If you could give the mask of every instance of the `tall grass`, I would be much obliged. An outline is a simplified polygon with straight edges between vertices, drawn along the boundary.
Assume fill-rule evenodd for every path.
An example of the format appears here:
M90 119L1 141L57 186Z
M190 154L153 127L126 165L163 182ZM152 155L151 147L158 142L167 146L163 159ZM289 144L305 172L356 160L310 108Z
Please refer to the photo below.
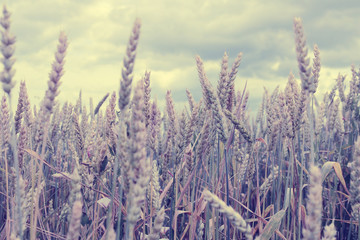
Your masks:
M161 113L156 100L151 99L151 76L149 71L133 86L133 72L140 33L140 20L135 21L127 47L118 93L107 93L94 109L92 99L86 107L80 93L76 103L57 103L56 98L60 91L60 81L65 69L64 60L68 44L65 33L60 33L59 42L49 76L48 89L41 104L33 112L28 96L25 82L20 82L20 91L15 115L11 111L11 94L14 87L15 61L13 57L15 40L10 30L10 14L4 6L2 19L2 61L4 68L0 76L5 94L1 101L0 118L0 239L236 239L359 239L359 206L360 143L358 139L360 116L359 98L360 88L360 72L352 64L350 80L339 74L332 90L319 99L315 96L321 67L319 46L314 45L314 57L309 57L303 27L300 18L294 18L295 42L300 79L290 72L285 89L277 88L271 93L265 90L262 103L255 119L251 119L248 109L249 92L245 88L236 92L235 81L242 57L240 52L229 69L229 56L225 53L219 66L220 74L217 86L211 84L206 74L206 67L199 55L195 60L203 95L200 101L195 101L190 91L185 90L190 105L180 112L176 112L170 89L165 95L166 109Z

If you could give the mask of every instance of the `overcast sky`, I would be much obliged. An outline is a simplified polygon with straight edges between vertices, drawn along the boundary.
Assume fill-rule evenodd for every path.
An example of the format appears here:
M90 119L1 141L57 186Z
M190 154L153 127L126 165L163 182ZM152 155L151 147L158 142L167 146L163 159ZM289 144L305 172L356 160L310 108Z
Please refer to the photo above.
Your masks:
M180 106L186 101L185 89L189 88L197 101L201 95L201 89L196 70L195 55L199 54L205 63L205 69L210 80L215 87L219 77L221 59L225 51L229 56L229 66L231 66L237 54L242 51L243 57L235 83L237 90L242 90L246 81L250 96L251 108L257 108L265 87L271 90L277 85L285 86L290 70L298 77L296 57L294 44L293 17L302 17L303 24L311 58L313 45L318 44L320 50L322 68L320 73L319 88L321 94L333 85L339 72L350 77L350 65L354 64L358 69L360 62L360 4L359 0L341 1L336 0L304 1L274 1L209 0L205 1L163 0L34 0L9 0L5 2L12 15L11 32L17 36L15 57L16 81L26 80L31 103L37 104L44 96L60 30L66 31L70 43L66 57L65 70L58 100L62 102L67 100L75 103L81 89L86 104L91 96L96 104L106 92L118 91L123 58L134 20L138 17L142 23L140 38L135 65L134 82L138 81L148 69L151 73L152 96L157 98L160 103L164 102L166 90L170 89L177 104L177 110L181 110ZM15 91L17 96L19 83Z

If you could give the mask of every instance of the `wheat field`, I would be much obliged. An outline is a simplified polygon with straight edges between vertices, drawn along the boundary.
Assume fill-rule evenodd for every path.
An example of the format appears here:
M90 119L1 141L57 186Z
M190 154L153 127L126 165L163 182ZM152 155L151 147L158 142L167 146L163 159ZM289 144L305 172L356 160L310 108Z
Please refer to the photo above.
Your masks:
M65 32L60 33L53 63L50 71L47 90L39 106L33 106L28 96L25 80L15 84L14 76L16 67L14 55L16 39L11 32L10 13L4 5L0 22L2 27L1 47L3 70L0 76L3 90L0 111L0 239L192 239L360 239L360 142L358 138L360 118L360 71L351 65L351 76L337 75L332 90L320 98L315 96L321 71L320 46L313 46L314 55L310 57L301 18L294 18L293 28L300 80L290 73L284 89L278 88L271 92L266 89L255 117L250 116L248 107L249 90L236 88L235 80L241 68L242 52L231 64L226 53L222 57L217 86L213 86L207 76L205 66L200 56L195 56L194 61L203 97L196 102L188 89L184 89L189 102L180 112L175 110L170 88L165 94L166 106L163 112L151 95L151 71L146 71L142 79L134 82L133 75L142 24L139 18L135 20L123 60L120 81L113 84L118 91L105 94L101 102L86 106L80 94L76 103L60 103L55 100L61 92L61 78L66 67L65 60L69 43ZM19 97L14 95L15 89L19 89ZM16 112L12 112L12 104L16 105Z

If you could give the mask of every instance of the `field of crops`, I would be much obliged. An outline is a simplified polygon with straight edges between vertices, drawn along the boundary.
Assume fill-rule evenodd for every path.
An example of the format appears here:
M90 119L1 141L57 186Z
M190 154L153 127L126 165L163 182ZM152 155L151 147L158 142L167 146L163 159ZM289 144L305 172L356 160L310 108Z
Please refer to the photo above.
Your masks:
M189 102L180 112L175 110L170 88L165 94L166 106L163 112L151 95L151 73L146 71L142 79L133 81L133 73L142 22L136 19L131 32L124 59L120 79L113 87L119 91L106 94L100 102L85 106L80 92L77 102L56 102L57 95L61 93L61 78L64 72L68 40L65 33L61 32L49 76L48 88L39 106L32 106L24 80L15 84L14 77L16 66L14 55L16 39L11 30L10 14L4 5L0 22L2 27L1 47L3 70L0 76L4 93L0 103L0 239L179 239L360 239L360 142L358 138L360 118L360 70L351 65L352 76L338 75L331 91L320 98L315 96L321 71L320 50L316 44L313 48L314 56L310 56L301 19L294 18L294 36L300 80L290 73L285 89L277 88L271 92L265 90L255 118L251 117L248 110L249 90L236 88L235 84L242 57L241 52L231 64L226 53L222 56L217 86L213 86L206 73L206 66L200 56L196 56L194 61L202 91L201 101L195 101L190 91L184 88ZM13 92L20 88L18 99ZM12 103L17 107L15 113L11 110Z

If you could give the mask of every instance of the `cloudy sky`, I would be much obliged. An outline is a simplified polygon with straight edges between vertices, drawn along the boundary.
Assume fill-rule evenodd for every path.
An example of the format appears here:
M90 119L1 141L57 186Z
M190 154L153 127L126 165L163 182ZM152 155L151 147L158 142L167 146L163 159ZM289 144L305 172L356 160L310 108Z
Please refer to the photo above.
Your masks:
M276 85L285 86L290 70L298 76L293 30L293 17L302 17L310 56L314 43L318 44L321 53L322 67L319 86L320 94L331 87L339 72L350 77L350 65L354 64L358 69L360 62L360 4L358 0L341 1L335 0L274 1L208 0L204 1L164 0L36 0L10 0L4 1L12 15L11 32L17 36L16 49L16 81L26 80L31 102L36 105L43 98L60 31L65 31L70 43L66 57L65 70L58 100L75 102L81 89L83 101L88 103L89 98L93 97L95 105L107 92L118 91L123 58L133 23L136 17L140 18L142 23L140 39L135 66L134 81L140 80L146 70L151 71L151 79L152 95L162 104L167 90L170 89L179 111L186 100L185 88L189 88L197 101L201 97L201 92L194 58L198 53L205 62L205 69L211 82L215 85L219 77L221 59L225 51L229 56L230 67L238 53L242 51L243 57L236 80L236 90L242 90L247 82L247 88L250 92L251 108L257 108L265 87L272 91Z

